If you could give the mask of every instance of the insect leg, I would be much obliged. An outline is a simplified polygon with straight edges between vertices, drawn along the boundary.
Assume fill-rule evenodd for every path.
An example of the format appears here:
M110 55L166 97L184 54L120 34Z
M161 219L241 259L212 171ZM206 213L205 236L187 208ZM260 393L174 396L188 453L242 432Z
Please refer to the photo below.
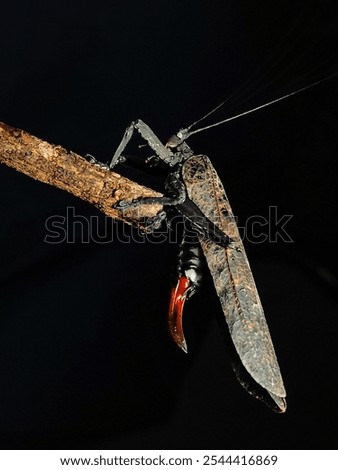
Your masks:
M168 148L164 146L147 124L140 120L136 120L138 121L133 122L128 126L120 143L114 154L108 168L112 169L117 163L118 163L122 153L126 147L132 136L135 129L140 133L144 140L148 143L149 147L153 149L158 156L166 163L171 164L172 160L174 156Z
M127 128L120 143L115 152L114 155L111 160L109 165L109 169L113 169L114 167L119 161L122 153L125 148L130 140L133 134L135 128L135 124L133 121Z
M177 206L178 211L190 220L190 222L195 231L217 244L226 248L231 245L233 241L230 237L209 219L206 216L192 200L187 197L184 202L184 203Z
M152 232L160 227L163 221L167 219L167 215L165 211L163 210L154 216L147 219L145 227L145 232L148 233L152 233Z
M135 123L135 127L147 143L163 161L171 166L173 165L173 161L174 157L173 153L164 145L162 143L147 124L145 124L142 120L138 119Z
M183 204L186 198L186 191L184 183L179 179L179 175L175 172L170 174L166 183L166 187L171 189L172 196L152 197L142 197L129 201L122 200L115 204L114 208L123 210L137 207L142 204L146 204L150 205L157 204L168 206L175 206Z
M151 205L156 205L154 204L163 205L168 205L168 206L177 204L177 199L163 196L164 197L142 197L135 199L131 201L122 200L117 203L113 206L114 208L124 210L137 207L144 204Z

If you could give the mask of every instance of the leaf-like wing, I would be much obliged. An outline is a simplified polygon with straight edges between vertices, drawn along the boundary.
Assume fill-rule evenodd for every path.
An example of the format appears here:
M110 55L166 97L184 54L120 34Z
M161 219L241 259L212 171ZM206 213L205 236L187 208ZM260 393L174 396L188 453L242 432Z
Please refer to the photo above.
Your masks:
M188 196L209 219L224 233L231 238L232 242L226 249L200 234L200 242L220 300L233 343L241 361L247 371L256 382L268 392L281 411L285 411L286 407L285 397L286 393L269 331L261 303L249 264L230 205L222 184L215 170L207 156L200 155L189 158L184 164L182 170L182 176L187 188Z

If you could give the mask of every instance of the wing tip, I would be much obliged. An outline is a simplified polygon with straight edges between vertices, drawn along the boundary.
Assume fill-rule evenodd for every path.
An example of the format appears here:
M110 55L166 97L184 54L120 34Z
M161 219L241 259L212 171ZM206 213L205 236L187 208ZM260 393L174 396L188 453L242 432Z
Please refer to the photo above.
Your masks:
M269 392L270 397L272 398L274 402L277 407L272 408L278 413L281 414L286 413L287 407L286 397L283 397L272 394L274 393Z

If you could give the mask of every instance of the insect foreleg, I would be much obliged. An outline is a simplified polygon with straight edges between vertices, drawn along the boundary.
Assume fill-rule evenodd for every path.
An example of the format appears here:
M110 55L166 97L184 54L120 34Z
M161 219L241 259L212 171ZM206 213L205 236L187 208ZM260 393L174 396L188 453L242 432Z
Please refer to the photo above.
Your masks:
M173 161L174 157L173 153L165 146L162 143L147 124L145 124L142 120L138 119L135 123L135 127L147 143L163 161L171 166L173 165Z
M135 128L135 124L133 121L127 128L120 143L115 152L109 165L109 169L112 169L119 161L122 153L125 148L130 140L133 134Z
M132 136L135 129L139 132L144 140L148 143L149 147L153 149L158 157L166 163L172 165L174 155L172 153L166 146L164 146L148 125L141 120L136 120L138 121L133 122L128 126L120 143L109 165L109 168L112 169L119 161L122 153L126 147Z

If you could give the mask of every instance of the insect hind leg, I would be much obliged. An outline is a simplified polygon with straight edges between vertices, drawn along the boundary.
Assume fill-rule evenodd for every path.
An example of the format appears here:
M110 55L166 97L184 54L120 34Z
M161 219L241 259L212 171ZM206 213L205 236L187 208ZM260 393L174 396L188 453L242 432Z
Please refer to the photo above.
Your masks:
M181 204L177 207L180 212L187 217L190 222L192 227L196 232L210 240L220 246L227 248L234 241L207 217L206 217L195 203L188 198L187 197L183 204Z

